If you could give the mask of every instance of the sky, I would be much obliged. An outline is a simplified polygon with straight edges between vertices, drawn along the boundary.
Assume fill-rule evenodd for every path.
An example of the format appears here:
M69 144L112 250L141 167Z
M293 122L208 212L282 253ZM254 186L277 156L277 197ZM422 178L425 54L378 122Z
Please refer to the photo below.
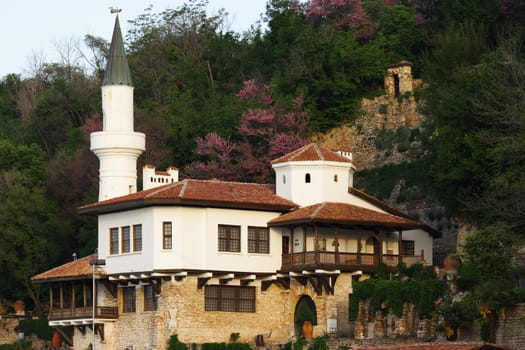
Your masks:
M0 78L11 73L26 75L31 73L32 62L49 62L58 61L57 48L75 40L82 42L84 35L89 34L101 37L110 41L114 23L114 15L110 14L109 7L117 7L123 9L119 16L122 31L124 37L130 28L128 21L137 18L149 5L153 5L153 12L158 13L168 8L177 8L183 4L185 0L4 0L0 13L0 42L1 46L0 67ZM265 12L266 0L209 0L207 11L209 15L216 14L219 9L223 8L228 12L227 25L236 32L242 32L249 29L250 25L255 24Z

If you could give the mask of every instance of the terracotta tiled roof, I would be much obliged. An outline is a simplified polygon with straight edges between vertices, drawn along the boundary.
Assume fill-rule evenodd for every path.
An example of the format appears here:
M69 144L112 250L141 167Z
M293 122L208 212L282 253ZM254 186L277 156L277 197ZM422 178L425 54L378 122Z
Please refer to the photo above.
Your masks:
M288 211L298 205L290 201L276 195L269 186L259 184L231 182L212 180L197 180L187 179L181 181L116 198L87 205L79 208L80 213L98 214L156 205L164 205L169 204L219 207L276 211Z
M406 344L391 346L384 346L372 347L368 346L355 348L354 350L422 350L512 350L512 349L499 346L499 345L487 343L478 342L474 343L456 342L444 342L440 343L426 343Z
M349 193L364 200L385 211L393 215L401 217L412 220L410 216L392 207L386 203L362 191L352 187L349 189ZM432 236L437 237L441 237L442 233L425 224L421 224L420 228L431 234Z
M389 227L412 229L413 228L421 228L422 224L410 219L402 217L367 209L346 203L323 202L297 209L292 212L284 214L270 221L268 226L279 226L302 223L336 223L348 225L370 226Z
M38 283L48 282L62 280L72 280L77 279L92 278L92 266L90 265L90 261L97 258L97 254L93 254L54 268L32 277L32 281Z
M272 161L272 164L281 163L291 161L297 162L306 161L316 161L320 160L329 161L351 163L349 159L343 156L338 153L313 143L311 143L283 156Z

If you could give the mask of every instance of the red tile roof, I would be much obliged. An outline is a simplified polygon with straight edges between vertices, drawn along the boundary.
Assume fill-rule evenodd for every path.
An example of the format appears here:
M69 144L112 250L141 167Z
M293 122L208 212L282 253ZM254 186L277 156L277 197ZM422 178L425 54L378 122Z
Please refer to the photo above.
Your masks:
M349 204L343 203L323 202L294 210L293 212L287 213L269 221L268 226L282 226L291 224L306 223L336 223L348 225L369 226L389 227L411 229L416 228L420 228L425 225L410 219L386 213L383 213Z
M377 207L393 215L401 217L412 220L410 216L392 207L386 203L362 191L352 187L353 188L349 188L349 193L356 196ZM421 223L421 229L422 229L430 234L434 237L441 237L442 233L427 225Z
M307 161L319 161L317 160L351 163L349 159L343 156L338 153L323 147L316 144L311 143L281 157L272 161L272 164L287 162L292 161L296 162Z
M169 204L219 207L276 211L288 211L297 206L295 203L276 195L270 187L261 184L230 182L211 180L199 180L188 179L135 193L79 207L79 213L98 214L156 205L164 205Z
M422 350L512 350L512 349L499 346L499 345L487 343L478 342L474 343L458 342L444 342L440 343L424 343L406 344L391 346L382 346L374 347L370 346L354 348L354 350Z
M54 268L32 277L33 282L39 283L63 280L69 280L91 278L92 276L92 266L90 265L90 261L97 258L97 254L93 254Z

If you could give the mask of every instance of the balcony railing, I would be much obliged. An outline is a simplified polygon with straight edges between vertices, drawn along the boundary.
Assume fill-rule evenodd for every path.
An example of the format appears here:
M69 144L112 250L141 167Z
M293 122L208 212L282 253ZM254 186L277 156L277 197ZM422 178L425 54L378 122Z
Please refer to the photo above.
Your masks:
M77 307L75 308L52 308L49 313L49 320L53 321L54 320L79 319L92 319L93 315L93 311L92 307ZM95 310L95 319L118 319L118 307L97 306Z
M381 257L376 254L362 253L360 254L354 253L318 251L305 252L288 254L283 254L282 259L282 269L287 270L294 268L323 267L333 267L338 269L368 267L373 267L378 265L380 261L391 267L397 267L400 261L400 256L396 254L383 254ZM408 266L418 263L422 263L425 257L421 256L401 256L401 261Z

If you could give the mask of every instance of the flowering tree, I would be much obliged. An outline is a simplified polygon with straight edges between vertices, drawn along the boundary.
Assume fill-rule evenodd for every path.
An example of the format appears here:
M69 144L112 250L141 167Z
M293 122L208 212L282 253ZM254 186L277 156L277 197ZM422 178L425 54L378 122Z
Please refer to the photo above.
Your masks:
M335 28L339 30L357 30L356 36L366 38L372 37L376 29L374 24L369 20L367 14L362 5L361 0L312 0L309 5L306 17L315 22L319 22L322 20L328 20L334 23Z
M277 104L272 95L271 86L258 84L254 79L244 82L244 86L238 94L239 99L249 106L243 114L238 128L239 138L235 141L221 137L216 133L209 133L205 137L196 139L197 147L196 153L204 160L191 163L185 170L187 175L198 178L215 178L223 180L240 181L271 182L272 177L271 160L303 146L307 142L308 128L308 119L306 113L303 109L303 97L299 96L293 100L291 108L286 108Z

